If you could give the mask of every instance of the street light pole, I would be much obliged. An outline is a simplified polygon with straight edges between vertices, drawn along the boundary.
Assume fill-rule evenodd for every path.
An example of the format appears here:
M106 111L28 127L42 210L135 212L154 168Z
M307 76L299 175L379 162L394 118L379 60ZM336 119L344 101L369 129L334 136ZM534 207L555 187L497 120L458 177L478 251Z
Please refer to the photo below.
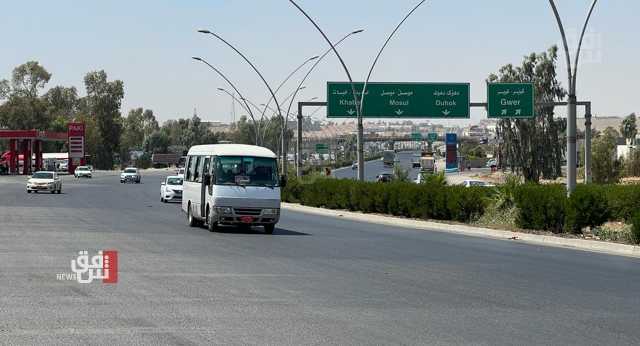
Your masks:
M421 0L418 4L411 9L394 29L384 43L376 56L370 68L361 92L361 97L359 105L360 110L358 113L358 129L357 127L358 135L357 139L358 161L358 175L361 176L360 180L364 180L364 152L363 141L364 143L363 124L362 117L364 100L366 92L367 85L374 69L382 53L395 34L404 23L420 6L424 4L427 0Z
M277 99L275 93L260 71L257 68L245 55L234 46L217 34L208 30L198 30L199 33L208 34L213 36L221 41L237 53L241 57L242 57L245 62L247 62L260 78L270 93L274 101L275 101L279 116L282 117L281 109L280 104Z
M282 139L283 154L283 158L287 151L288 147L285 139L284 139L286 131L288 128L288 117L298 92L307 79L319 64L332 50L331 47L321 55L307 72L300 82L291 99L288 107L286 113L287 118L284 123L281 141ZM351 36L358 34L364 31L363 29L359 29L351 32L346 35L341 39L334 44L333 45L334 47L339 45L345 40ZM286 171L287 159L286 161L286 157L283 161L283 171L287 172Z
M358 180L364 181L364 147L363 110L363 104L366 91L366 84L382 52L388 43L400 27L422 4L426 2L426 0L422 0L406 15L389 36L378 53L369 71L369 73L361 92L360 102L357 98L356 89L353 80L349 71L344 61L337 51L335 47L318 25L294 0L289 0L314 26L318 30L325 40L330 46L340 61L349 79L351 86L354 99L354 106L356 107L357 119L357 142L358 176Z
M578 64L581 47L585 32L589 21L597 1L593 0L584 23L578 43L573 69L572 71L570 54L564 28L554 0L549 0L552 9L557 22L562 39L565 53L567 68L569 88L568 103L567 126L567 193L570 194L574 191L577 183L577 172L576 168L577 164L576 131L576 125L577 121L576 117L577 109L576 85Z
M354 106L356 108L357 114L359 121L361 121L361 115L360 111L361 109L358 105L358 101L356 93L356 89L350 72L344 60L338 52L335 46L329 39L319 26L298 4L293 0L289 0L313 25L319 32L330 46L332 50L336 56L339 60L347 76L351 86L353 96ZM364 181L364 171L361 165L358 170L358 178L360 181ZM357 158L360 162L361 157Z
M198 57L192 57L192 59L201 62L205 64L224 79L234 90L240 97L244 101L246 108L244 108L248 111L251 118L254 123L254 127L256 127L255 136L256 134L255 140L257 146L258 144L258 138L257 126L256 121L254 115L249 106L246 100L242 95L242 94L231 80L224 75L221 71L209 63L205 59Z
M233 101L240 103L240 104L242 108L243 109L248 112L250 111L246 106L242 104L243 101L238 99L234 94L223 88L217 88L218 90L223 92L230 96L231 97Z

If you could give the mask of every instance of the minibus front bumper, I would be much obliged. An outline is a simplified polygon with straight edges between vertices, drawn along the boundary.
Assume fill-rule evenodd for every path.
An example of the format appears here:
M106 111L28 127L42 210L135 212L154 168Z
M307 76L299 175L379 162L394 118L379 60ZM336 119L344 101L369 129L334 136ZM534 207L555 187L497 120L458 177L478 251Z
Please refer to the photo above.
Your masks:
M214 215L212 215L213 219L217 221L218 224L227 225L238 225L242 224L257 225L264 225L275 224L279 221L280 213L280 208L248 208L226 207L217 207L213 209Z

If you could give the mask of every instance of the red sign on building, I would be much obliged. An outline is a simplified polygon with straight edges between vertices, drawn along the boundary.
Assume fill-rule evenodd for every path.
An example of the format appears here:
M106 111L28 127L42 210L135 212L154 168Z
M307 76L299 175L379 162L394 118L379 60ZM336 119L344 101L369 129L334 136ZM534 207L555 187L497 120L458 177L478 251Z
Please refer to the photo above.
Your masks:
M85 127L83 123L69 123L68 128L69 154L70 159L77 158L75 159L80 159L84 158L85 154L84 149L84 145Z

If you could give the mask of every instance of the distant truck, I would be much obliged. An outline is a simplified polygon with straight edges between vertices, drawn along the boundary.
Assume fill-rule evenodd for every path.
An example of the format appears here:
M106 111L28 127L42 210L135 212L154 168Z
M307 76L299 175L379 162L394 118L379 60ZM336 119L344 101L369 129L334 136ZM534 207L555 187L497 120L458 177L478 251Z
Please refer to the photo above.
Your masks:
M166 154L159 154L156 153L152 154L152 163L154 166L157 165L177 166L179 163L181 158L180 155L174 153Z
M435 158L433 153L431 152L423 152L421 157L420 160L420 173L434 174L436 171Z
M394 165L395 157L395 151L393 150L385 150L383 153L383 165L386 167L390 167Z

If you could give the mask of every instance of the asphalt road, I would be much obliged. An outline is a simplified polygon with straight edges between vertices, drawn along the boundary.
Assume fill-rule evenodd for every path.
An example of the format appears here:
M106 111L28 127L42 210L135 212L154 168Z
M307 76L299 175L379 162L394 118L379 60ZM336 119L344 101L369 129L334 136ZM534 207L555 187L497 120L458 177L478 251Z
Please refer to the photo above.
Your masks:
M412 168L412 160L418 158L413 155L419 155L420 151L403 151L397 153L396 157L398 161L396 164L409 173L409 177L412 181L416 179L421 168ZM381 159L370 161L365 162L365 181L376 181L377 176L382 173L393 173L393 167L385 167ZM490 172L490 168L477 168L470 171L446 174L447 183L453 185L462 183L465 179L469 179L480 173L486 174ZM332 176L341 179L357 179L357 169L352 169L350 166L332 170ZM444 169L444 160L438 160L437 165L438 170Z
M142 184L119 185L117 176L100 174L90 181L64 177L63 195L25 194L22 177L0 177L0 344L99 344L106 345L123 344L180 345L203 344L341 345L354 344L481 344L488 345L509 344L640 345L640 261L635 259L434 232L389 227L284 211L274 235L231 229L219 234L187 226L178 204L161 204L159 200L160 173L144 173ZM93 254L102 249L119 250L119 282L114 285L57 280L56 274L70 272L70 263L81 249Z
M382 173L393 173L393 167L384 167L382 160L378 159L378 160L369 161L365 162L365 180L370 181L375 181L377 176ZM398 159L398 164L404 169L409 171L409 176L412 180L416 178L419 172L419 168L412 168L411 164L414 154L420 154L417 152L404 151L396 154L396 158ZM351 166L333 170L332 175L337 178L346 179L344 178L357 179L357 169L352 169Z

